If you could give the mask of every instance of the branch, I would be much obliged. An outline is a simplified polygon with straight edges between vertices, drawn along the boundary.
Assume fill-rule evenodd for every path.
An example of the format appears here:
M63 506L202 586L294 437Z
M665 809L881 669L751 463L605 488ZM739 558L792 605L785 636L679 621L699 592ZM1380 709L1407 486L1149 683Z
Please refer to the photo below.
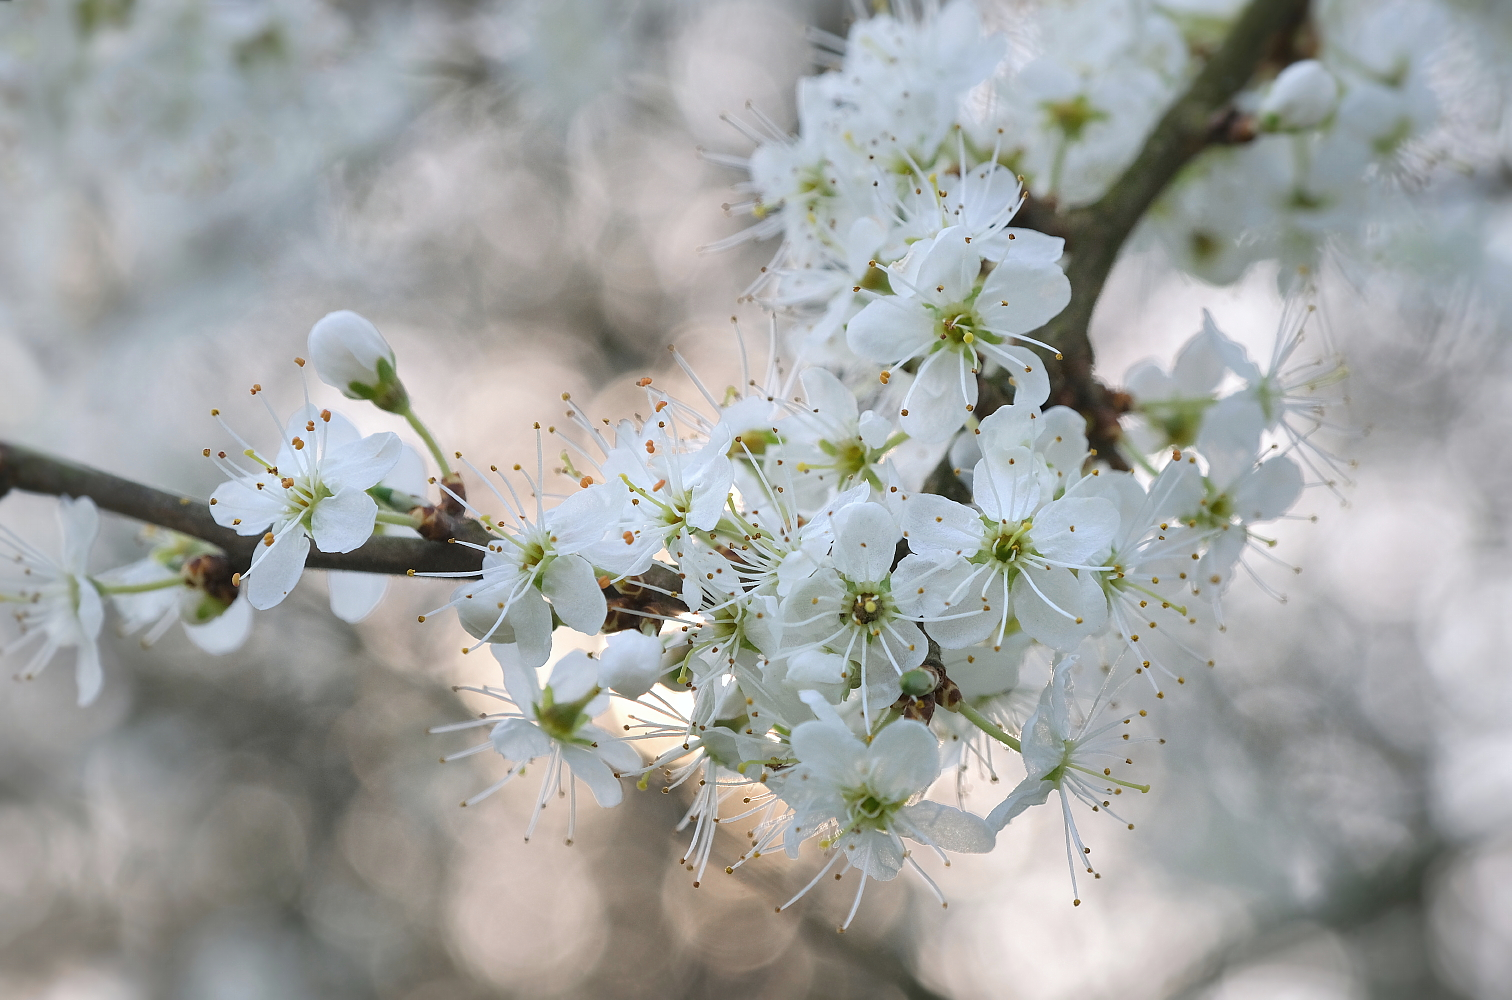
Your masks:
M73 463L0 440L0 499L12 489L53 496L90 497L100 508L188 535L215 545L225 552L231 573L247 572L261 539L257 536L242 536L215 523L204 500L158 490L90 467ZM419 538L375 535L359 548L342 554L310 549L306 568L397 575L434 572L479 572L483 553L473 547ZM685 605L671 594L681 593L682 583L676 573L658 563L644 573L602 587L610 612L603 629L606 633L639 627L646 612L671 617L688 611ZM477 521L449 516L442 521L458 540L485 545L491 538Z
M11 490L58 496L90 497L100 508L185 534L216 545L227 554L233 571L245 572L260 540L257 536L242 536L215 523L204 500L162 491L89 467L61 460L27 448L0 441L0 498ZM457 572L480 569L481 553L471 548L407 537L376 536L349 553L310 552L307 567L402 575L412 569L421 572ZM467 521L464 539L482 542L482 528Z
M1069 253L1065 270L1074 292L1070 304L1039 333L1040 338L1056 346L1062 358L1046 359L1052 390L1048 405L1068 405L1087 417L1089 445L1114 468L1126 467L1116 448L1120 433L1119 419L1132 402L1126 394L1111 391L1093 375L1094 355L1087 331L1106 279L1126 240L1144 214L1182 169L1208 145L1246 139L1235 127L1229 103L1254 74L1278 34L1290 34L1305 21L1310 0L1251 0L1236 20L1228 36L1185 91L1165 113L1130 166L1096 203L1063 213L1051 211L1044 202L1029 200L1021 220L1025 226L1066 238ZM947 457L929 478L925 490L948 495L963 492ZM985 418L1008 394L1006 372L983 384L998 383L993 394L982 393L975 413Z
M1213 54L1182 96L1173 103L1147 139L1136 159L1096 203L1067 212L1065 226L1072 252L1066 271L1076 293L1070 305L1046 327L1046 339L1056 345L1065 358L1059 365L1069 376L1090 378L1092 354L1087 327L1105 281L1126 239L1151 205L1187 163L1212 142L1226 138L1229 123L1224 113L1233 97L1250 80L1276 34L1299 26L1306 16L1309 0L1250 0L1218 51Z

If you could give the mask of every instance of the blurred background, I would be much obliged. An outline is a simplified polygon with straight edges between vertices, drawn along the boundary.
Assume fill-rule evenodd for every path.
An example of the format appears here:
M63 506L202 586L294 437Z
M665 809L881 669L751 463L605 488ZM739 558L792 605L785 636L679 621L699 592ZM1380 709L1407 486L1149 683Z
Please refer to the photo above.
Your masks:
M1103 875L1072 909L1056 811L1034 810L1000 836L998 851L939 872L948 910L906 879L873 888L851 933L833 933L850 890L818 891L783 916L771 910L807 879L803 865L755 864L694 889L680 859L681 794L633 793L613 812L585 806L570 848L559 809L522 843L534 782L519 782L474 810L456 803L498 777L489 755L437 765L468 739L425 732L479 711L451 686L497 681L491 658L464 655L454 622L414 623L448 593L444 582L397 581L378 614L354 628L331 616L319 573L259 622L240 653L212 659L174 632L145 653L134 638L105 639L106 693L84 711L62 666L0 696L0 996L46 1000L581 997L1336 998L1512 997L1512 378L1505 335L1512 250L1512 140L1503 75L1481 73L1447 140L1459 180L1420 195L1427 235L1389 262L1344 254L1319 272L1320 314L1353 371L1336 450L1359 462L1345 505L1321 487L1279 531L1286 603L1237 585L1213 669L1150 708L1166 745L1140 763L1156 790L1134 805L1135 828L1084 821ZM262 435L267 419L245 393L255 381L286 411L302 393L292 359L322 313L348 307L373 318L394 345L409 389L443 442L484 462L529 460L532 421L558 418L563 390L602 417L633 407L632 378L665 375L674 341L717 386L734 380L730 316L759 334L761 317L734 302L775 246L699 254L742 224L720 210L737 175L698 156L751 148L719 115L753 106L792 128L794 79L816 69L807 29L845 34L849 4L798 0L432 0L10 0L0 5L0 435L157 485L208 495L219 479L198 452L223 440L206 410L217 405L243 434ZM1125 257L1099 307L1093 334L1105 380L1147 355L1168 361L1209 307L1224 330L1266 356L1281 309L1275 265L1258 264L1225 288L1197 282L1150 248ZM1489 0L1455 4L1459 46L1493 68L1512 50L1512 16ZM11 494L0 517L27 538L52 538L52 501ZM98 569L141 556L136 525L107 517ZM405 430L384 414L342 405L364 430ZM1026 4L994 6L1009 25Z

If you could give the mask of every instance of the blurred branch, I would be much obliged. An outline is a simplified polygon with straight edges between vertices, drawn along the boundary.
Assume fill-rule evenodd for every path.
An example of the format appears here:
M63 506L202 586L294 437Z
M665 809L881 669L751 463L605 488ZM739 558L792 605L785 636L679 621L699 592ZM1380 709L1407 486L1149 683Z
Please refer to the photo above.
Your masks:
M1066 271L1076 294L1067 308L1048 325L1046 339L1057 346L1064 358L1058 365L1063 383L1091 382L1093 352L1087 335L1091 316L1105 281L1126 239L1151 205L1189 161L1210 144L1232 141L1235 126L1229 103L1253 75L1278 33L1296 29L1306 17L1309 0L1250 0L1218 51L1210 58L1184 94L1173 103L1147 139L1136 159L1096 203L1066 212L1065 227L1072 252Z
M1277 36L1294 32L1307 17L1309 0L1251 0L1236 20L1227 38L1150 134L1139 154L1103 197L1091 205L1059 213L1044 201L1030 199L1019 217L1022 225L1067 239L1066 273L1074 292L1070 304L1038 334L1058 349L1061 357L1046 359L1051 385L1050 405L1068 405L1087 417L1089 445L1114 468L1127 468L1115 446L1120 436L1119 419L1132 402L1126 394L1112 391L1093 375L1094 353L1088 335L1091 318L1106 280L1126 240L1144 214L1188 162L1209 145L1241 142L1252 136L1229 104L1272 50ZM948 456L931 475L925 490L949 495L960 490ZM993 395L983 394L975 413L983 418L1010 396L1006 371L985 382L997 382Z

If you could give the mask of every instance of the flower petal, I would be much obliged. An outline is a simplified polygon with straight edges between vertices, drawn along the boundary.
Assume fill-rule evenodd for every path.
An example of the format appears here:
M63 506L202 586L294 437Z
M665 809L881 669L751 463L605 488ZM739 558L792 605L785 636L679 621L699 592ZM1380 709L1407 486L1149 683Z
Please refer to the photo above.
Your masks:
M349 552L359 547L372 536L378 509L374 499L359 488L346 488L332 496L322 499L316 503L311 520L312 533L317 547L323 552Z
M302 530L295 528L288 531L269 548L260 548L257 562L243 579L246 598L253 608L263 610L276 606L293 590L301 577L310 547L310 539Z
M564 761L571 769L573 776L588 786L598 804L606 809L617 805L623 800L623 788L610 765L590 751L576 746L562 745L560 749Z
M1079 577L1069 569L1029 567L1021 572L1012 587L1013 610L1025 633L1053 648L1070 651L1084 638L1102 627L1108 616L1107 599L1091 573L1083 572Z
M868 786L880 797L889 801L900 801L923 791L938 778L941 770L937 740L927 726L914 720L902 719L885 726L867 748Z
M497 724L490 733L490 740L497 752L511 762L524 763L551 752L552 743L549 737L535 725L524 719L506 719Z
M219 485L212 495L210 509L213 518L220 526L231 528L241 535L260 535L285 513L284 495L276 477L260 476L253 480L232 480ZM256 483L261 483L264 489L257 489Z
M911 838L944 850L960 853L988 853L995 846L995 833L981 817L934 801L922 801L901 811L903 832Z
M1117 508L1105 498L1087 497L1083 498L1064 498L1050 503L1035 513L1030 534L1035 549L1048 560L1076 565L1084 564L1106 552L1118 533L1120 520Z
M97 508L93 500L86 496L75 499L65 496L60 498L56 513L61 534L61 564L69 573L80 574L86 572L89 555L99 531L99 520Z
M803 767L821 781L839 787L849 787L858 783L862 773L862 763L867 755L867 747L844 726L822 721L810 721L793 728L790 738L790 746Z
M845 507L832 518L835 538L832 556L836 569L844 576L854 582L879 582L887 579L901 532L892 515L885 507L875 503L863 503Z
M551 689L554 702L560 704L575 702L583 698L598 685L599 675L598 665L582 650L572 650L554 665L547 686Z
M547 568L542 583L542 592L549 598L558 617L569 627L578 632L590 635L597 633L604 623L607 612L607 604L591 564L581 556L565 555L553 560Z
M1010 257L998 265L986 279L979 297L977 311L987 327L996 333L1007 335L1026 334L1041 327L1061 312L1071 300L1071 286L1065 274L1058 265L1039 261L1021 260Z
M925 305L916 299L890 296L874 300L849 321L846 328L846 342L857 355L879 364L895 364L926 351L934 342L935 318Z
M365 490L378 484L397 464L404 445L393 432L382 432L327 451L320 463L320 475L323 482L334 491L339 492L345 489Z
M200 649L212 655L224 655L234 651L242 646L250 634L254 616L252 607L246 599L237 599L218 617L202 624L184 623L184 630L189 639Z
M990 812L985 821L987 826L993 830L1000 830L1031 806L1043 804L1047 799L1050 792L1056 788L1056 783L1031 777L1026 779L1016 786L1007 798Z
M501 668L503 682L511 700L524 712L530 713L534 705L541 701L541 693L537 673L534 667L525 666L516 643L494 644L489 648Z
M327 574L331 610L336 617L349 623L358 623L369 616L388 591L388 576L379 574L331 570Z

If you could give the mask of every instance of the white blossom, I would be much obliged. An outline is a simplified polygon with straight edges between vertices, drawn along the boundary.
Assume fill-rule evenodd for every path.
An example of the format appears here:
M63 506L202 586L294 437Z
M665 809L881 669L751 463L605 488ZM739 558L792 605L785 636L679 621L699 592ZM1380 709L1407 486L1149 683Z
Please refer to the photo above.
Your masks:
M92 499L61 497L56 510L60 539L57 557L44 552L0 525L0 543L11 555L0 567L0 602L7 604L20 634L0 648L0 657L9 657L26 648L35 646L17 674L20 679L31 679L47 667L61 649L75 648L75 670L79 706L88 706L98 697L104 681L97 641L104 619L104 602L88 573L89 556L99 531L98 511Z
M246 444L242 453L258 467L250 471L219 452L216 463L232 478L215 489L209 504L216 522L243 535L262 535L263 543L242 580L249 603L260 611L278 605L295 586L303 571L312 540L322 552L349 552L372 536L378 513L377 502L365 491L377 485L399 460L401 441L391 431L362 437L346 419L306 403L289 419L272 462Z

